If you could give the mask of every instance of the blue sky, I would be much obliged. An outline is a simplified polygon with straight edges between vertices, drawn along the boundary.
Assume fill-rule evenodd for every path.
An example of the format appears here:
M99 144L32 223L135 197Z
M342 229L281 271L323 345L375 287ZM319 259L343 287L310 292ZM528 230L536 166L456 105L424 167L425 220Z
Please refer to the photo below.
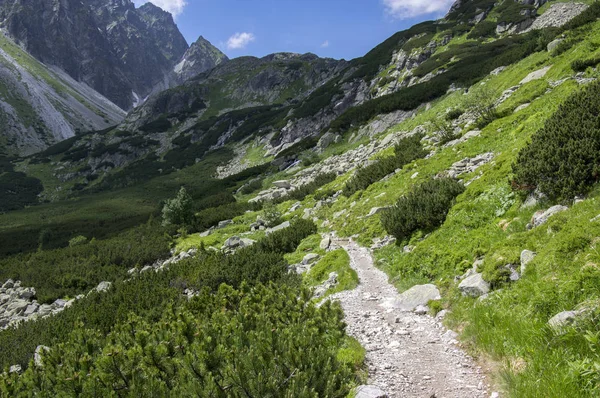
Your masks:
M421 21L438 18L444 15L452 4L451 0L255 0L152 0L153 3L174 14L179 28L190 44L202 35L232 58L244 55L262 56L275 52L285 51L302 53L311 52L324 57L352 59L361 56L397 31L405 29ZM133 0L139 5L148 0Z

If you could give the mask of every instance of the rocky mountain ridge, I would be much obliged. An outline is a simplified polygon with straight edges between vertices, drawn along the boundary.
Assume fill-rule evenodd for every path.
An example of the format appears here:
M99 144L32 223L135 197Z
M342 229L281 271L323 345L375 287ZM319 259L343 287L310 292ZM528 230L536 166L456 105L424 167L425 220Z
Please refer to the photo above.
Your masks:
M57 2L46 0L5 0L0 3L0 24L12 38L31 54L43 63L59 67L74 79L85 83L125 110L130 109L166 83L168 88L182 81L173 78L173 68L179 63L189 47L176 25L171 15L149 2L137 8L130 0L112 0L108 1L90 0L83 1L63 0ZM208 43L204 42L205 51L201 54L203 58L192 72L199 72L213 67L224 58L222 54Z

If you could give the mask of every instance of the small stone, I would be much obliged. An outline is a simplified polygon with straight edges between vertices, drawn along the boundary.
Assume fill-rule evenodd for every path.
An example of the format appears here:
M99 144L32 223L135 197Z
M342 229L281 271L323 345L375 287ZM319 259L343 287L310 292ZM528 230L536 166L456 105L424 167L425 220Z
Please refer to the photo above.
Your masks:
M388 398L388 395L382 390L378 387L373 385L363 385L356 388L356 393L355 398Z

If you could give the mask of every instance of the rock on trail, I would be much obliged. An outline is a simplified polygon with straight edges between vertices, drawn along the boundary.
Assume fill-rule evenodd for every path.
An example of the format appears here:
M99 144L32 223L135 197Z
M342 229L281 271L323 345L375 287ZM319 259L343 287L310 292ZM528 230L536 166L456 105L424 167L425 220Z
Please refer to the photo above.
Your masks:
M387 275L373 266L373 260L368 250L351 241L339 241L332 242L344 248L350 256L352 268L357 272L360 282L356 289L333 295L329 298L340 302L345 314L348 333L359 341L367 349L366 362L369 373L369 384L384 391L391 397L481 398L489 396L484 374L474 361L457 346L455 333L447 330L438 322L429 316L403 311L394 307L393 303L400 299L399 293L388 281Z

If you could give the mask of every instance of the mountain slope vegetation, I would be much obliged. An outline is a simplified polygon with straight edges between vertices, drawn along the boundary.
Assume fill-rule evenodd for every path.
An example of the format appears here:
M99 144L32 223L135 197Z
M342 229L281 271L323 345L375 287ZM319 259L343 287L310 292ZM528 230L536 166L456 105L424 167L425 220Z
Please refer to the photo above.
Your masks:
M436 284L442 297L427 303L431 315L442 314L445 325L457 331L463 346L481 363L493 363L492 387L512 397L593 397L599 395L598 318L600 294L597 153L598 43L600 39L600 6L563 3L457 1L444 20L423 23L395 35L360 59L344 62L290 54L232 60L149 99L115 128L77 136L30 157L0 162L0 174L26 179L32 190L0 217L0 280L13 279L36 289L36 299L44 305L71 299L68 308L52 316L27 321L0 331L0 388L4 394L25 396L32 391L49 391L53 395L100 394L134 396L156 391L169 395L348 396L354 387L365 382L364 351L346 333L338 304L314 305L318 298L357 285L347 257L330 248L329 235L350 238L371 249L378 265L401 292L422 284ZM189 193L191 215L160 220L165 200L175 212L181 186ZM567 7L566 17L555 21L556 7ZM108 289L98 289L103 281L113 282ZM22 373L9 370L18 363Z

